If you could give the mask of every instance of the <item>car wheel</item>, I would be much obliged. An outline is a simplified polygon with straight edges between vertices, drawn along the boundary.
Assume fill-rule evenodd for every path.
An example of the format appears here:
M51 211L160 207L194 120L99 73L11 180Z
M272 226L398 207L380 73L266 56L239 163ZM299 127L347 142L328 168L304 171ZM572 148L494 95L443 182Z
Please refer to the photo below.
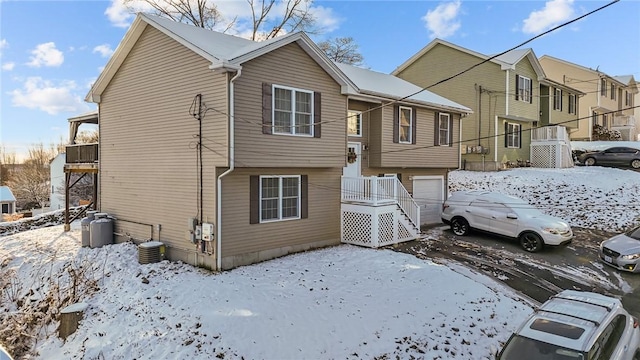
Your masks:
M590 157L590 158L585 159L584 164L587 166L592 166L596 164L596 160L594 158Z
M451 229L455 235L462 236L467 235L469 232L469 225L465 218L457 217L451 220Z
M631 162L631 166L635 169L636 169L640 168L640 160L636 159L635 159Z
M537 252L541 250L544 244L542 239L538 234L531 232L526 232L521 235L519 239L521 246L525 251L530 252Z

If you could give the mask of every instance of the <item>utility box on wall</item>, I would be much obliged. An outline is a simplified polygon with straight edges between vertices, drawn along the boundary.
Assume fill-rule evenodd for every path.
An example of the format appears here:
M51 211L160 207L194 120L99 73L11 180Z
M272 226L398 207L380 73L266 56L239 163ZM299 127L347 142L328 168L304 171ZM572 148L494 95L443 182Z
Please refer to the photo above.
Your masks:
M203 223L202 226L202 240L205 241L213 241L214 237L214 225L211 223Z

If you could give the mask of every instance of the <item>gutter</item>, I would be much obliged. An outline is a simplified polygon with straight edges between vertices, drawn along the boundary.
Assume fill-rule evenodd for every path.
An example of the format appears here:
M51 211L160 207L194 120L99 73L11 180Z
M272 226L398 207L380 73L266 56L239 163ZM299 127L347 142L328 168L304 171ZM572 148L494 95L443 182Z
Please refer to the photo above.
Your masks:
M234 98L234 81L241 76L242 67L238 67L236 73L231 79L229 85L229 164L229 169L217 177L217 226L216 267L219 272L221 269L221 261L222 221L222 178L234 171L235 167L235 121Z

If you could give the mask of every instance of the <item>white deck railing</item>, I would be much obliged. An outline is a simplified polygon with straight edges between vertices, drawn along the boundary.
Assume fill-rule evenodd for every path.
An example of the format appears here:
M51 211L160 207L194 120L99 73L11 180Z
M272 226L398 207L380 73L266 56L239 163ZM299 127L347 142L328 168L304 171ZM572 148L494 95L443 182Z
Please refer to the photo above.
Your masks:
M541 141L568 141L569 137L565 127L563 126L544 126L546 127L536 128L531 130L531 138L532 142Z
M346 177L342 176L342 202L364 203L375 206L393 204L397 204L404 212L412 223L419 228L420 220L420 208L399 180L395 177L379 177L375 176L367 177Z

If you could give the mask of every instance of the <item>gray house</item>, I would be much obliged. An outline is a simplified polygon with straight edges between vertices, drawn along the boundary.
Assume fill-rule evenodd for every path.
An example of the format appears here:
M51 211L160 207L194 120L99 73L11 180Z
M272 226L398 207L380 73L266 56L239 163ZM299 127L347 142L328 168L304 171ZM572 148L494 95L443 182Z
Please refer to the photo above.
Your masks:
M1 214L12 214L16 212L16 199L12 192L8 186L0 186L0 200Z

